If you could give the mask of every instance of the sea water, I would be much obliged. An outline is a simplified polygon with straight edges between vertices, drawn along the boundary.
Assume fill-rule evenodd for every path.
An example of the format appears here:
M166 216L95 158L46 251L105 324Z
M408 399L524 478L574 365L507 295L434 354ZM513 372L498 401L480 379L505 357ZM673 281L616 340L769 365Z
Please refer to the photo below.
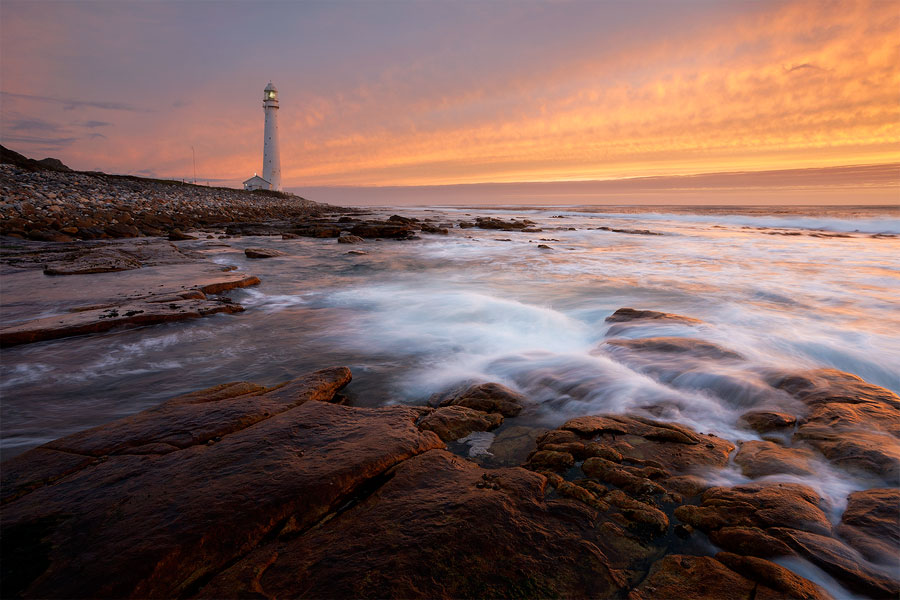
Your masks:
M365 406L424 402L433 394L468 382L497 381L524 393L532 402L519 421L537 427L555 427L574 416L608 412L646 414L736 441L757 438L737 423L739 415L755 407L791 406L791 400L762 381L767 371L833 367L900 392L900 212L897 208L701 208L671 207L457 208L375 208L366 218L385 218L395 212L439 224L473 220L477 216L532 220L542 232L451 228L449 235L422 234L419 241L371 241L351 247L331 239L248 237L181 243L217 262L259 275L261 285L229 293L248 310L244 313L59 340L5 349L0 370L2 456L6 459L41 443L148 408L171 396L237 379L273 385L321 367L350 366L354 380L345 391L353 404ZM676 356L649 361L605 342L610 338L687 337L708 341L743 356L738 362ZM656 323L624 328L604 320L621 306L663 311L700 319L701 324ZM823 464L815 485L840 511L848 492L871 484ZM29 311L42 317L62 309L43 301L39 276L32 290L17 290L17 296L31 296ZM242 249L252 246L275 247L287 256L263 260L246 259ZM600 229L649 230L657 236ZM78 275L85 286L94 285L94 275ZM351 249L366 250L366 255L346 254Z

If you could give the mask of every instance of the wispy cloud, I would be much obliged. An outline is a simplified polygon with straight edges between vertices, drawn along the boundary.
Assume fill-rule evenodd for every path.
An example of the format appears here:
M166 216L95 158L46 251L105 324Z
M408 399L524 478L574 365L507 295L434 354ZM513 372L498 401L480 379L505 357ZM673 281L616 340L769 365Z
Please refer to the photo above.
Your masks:
M8 118L4 117L3 122L4 128L10 131L32 131L55 132L59 131L63 128L59 124L35 117L26 117Z
M80 138L74 137L49 137L27 136L11 136L5 135L3 138L3 144L24 144L36 149L51 150L58 150L66 148L70 146Z
M789 67L783 67L784 71L788 73L794 72L800 70L810 70L825 71L822 67L808 63L804 63L796 65Z
M126 103L121 102L91 101L67 98L61 98L26 94L22 94L0 91L0 95L12 98L35 101L60 105L66 110L72 110L88 108L117 111L138 112L154 112L148 109L142 108Z
M112 123L103 121L92 120L83 121L74 123L74 125L87 128L93 129L95 128L112 126Z

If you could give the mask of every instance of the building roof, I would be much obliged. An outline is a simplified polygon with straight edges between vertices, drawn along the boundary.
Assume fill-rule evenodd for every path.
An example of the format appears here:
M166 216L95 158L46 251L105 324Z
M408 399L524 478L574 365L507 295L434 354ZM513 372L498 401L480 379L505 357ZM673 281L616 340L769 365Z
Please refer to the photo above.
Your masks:
M254 176L244 181L243 184L245 185L249 183L254 182L257 180L270 186L270 182L259 176L258 175L254 175Z
M270 81L264 90L265 91L276 91L277 93L277 89L276 88L271 81Z

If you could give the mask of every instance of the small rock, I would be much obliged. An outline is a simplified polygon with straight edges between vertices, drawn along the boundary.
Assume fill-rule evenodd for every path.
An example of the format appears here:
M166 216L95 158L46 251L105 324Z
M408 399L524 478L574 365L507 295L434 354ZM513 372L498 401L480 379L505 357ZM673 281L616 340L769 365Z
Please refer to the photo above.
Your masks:
M259 259L283 256L287 254L279 250L257 247L245 248L245 255L249 258Z
M177 241L196 240L197 238L193 236L183 233L180 229L176 228L169 233L168 238L171 241Z
M358 236L354 235L344 235L336 239L338 243L347 244L355 244L364 243L364 239Z

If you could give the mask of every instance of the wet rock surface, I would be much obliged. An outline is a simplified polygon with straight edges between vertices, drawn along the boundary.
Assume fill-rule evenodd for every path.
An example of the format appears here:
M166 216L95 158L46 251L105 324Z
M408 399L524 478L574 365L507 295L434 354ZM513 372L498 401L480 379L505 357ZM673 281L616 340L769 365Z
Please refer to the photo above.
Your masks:
M713 343L695 339L678 337L653 337L655 338L619 339L606 340L608 345L646 353L673 354L680 354L711 359L742 359L741 355L733 351L721 347Z
M833 535L831 524L822 509L823 501L811 488L799 484L777 483L757 483L727 488L712 488L704 492L700 506L686 505L675 509L675 517L708 534L712 542L730 552L764 558L797 554L827 572L852 590L878 598L900 594L900 583L895 572L870 563L858 552ZM892 553L896 557L896 547Z
M636 321L644 321L649 320L693 324L698 324L703 322L697 319L674 314L649 310L639 310L632 308L625 307L616 310L613 314L606 318L606 322L616 323Z
M876 480L894 475L900 401L895 394L842 372L756 373L764 401L740 405L740 426L764 436L736 443L663 419L664 407L641 407L637 414L592 414L572 418L553 430L537 429L526 418L542 408L536 401L497 383L473 383L432 396L427 407L348 408L337 391L351 379L347 368L321 371L274 388L238 381L175 398L151 410L43 445L3 464L4 596L131 597L452 597L828 598L824 590L770 560L807 561L856 594L879 598L898 594L898 491L886 486L852 493L842 516L811 487L782 480L814 476L828 462ZM702 339L671 337L608 340L601 351L645 367L647 375L666 382L669 357L695 364L742 365L740 354ZM213 301L205 297L249 276L221 271L205 283L128 299L131 304L177 307ZM171 269L193 267L191 252L165 244L96 258L97 263L128 255L145 268L155 260ZM613 327L649 323L695 326L695 318L622 308L610 317ZM14 253L6 266L37 277L46 264L91 265L91 252L60 259L62 251L51 261ZM107 324L124 303L79 306L70 316ZM419 231L420 222L396 215L376 227ZM370 224L344 216L334 222L339 231ZM760 481L739 485L721 485L739 474ZM87 271L75 277L52 277L54 282L105 276Z
M2 251L1 263L16 268L39 268L49 275L74 275L121 271L153 266L183 264L197 261L201 257L197 253L162 240L152 239L58 243L27 242L13 238L4 238L0 244Z
M815 448L831 462L844 468L866 472L894 481L900 480L900 397L888 390L869 383L856 376L831 369L821 369L797 374L772 377L772 385L789 393L807 406L809 413L799 425L793 437Z
M741 415L739 422L760 433L764 433L792 427L796 424L797 420L796 416L786 413L775 411L750 411Z
M5 347L73 336L104 332L116 328L132 328L204 317L220 313L235 313L244 311L244 306L224 300L210 300L205 299L173 299L163 302L155 302L150 299L140 302L133 302L116 305L112 307L83 310L73 313L38 319L0 329L0 345Z
M252 275L203 261L197 254L181 250L168 242L156 240L123 241L68 244L48 248L46 244L15 242L7 246L2 262L4 271L4 321L0 328L0 346L11 346L73 336L98 333L120 328L132 328L197 318L221 313L230 314L244 311L243 307L227 298L213 296L235 289L259 284L260 280ZM19 293L16 282L23 281L26 289L38 279L52 276L52 284L47 286L58 300L57 314L35 319L27 297Z
M750 600L759 599L792 598L808 600L829 599L829 595L814 584L768 561L748 562L733 554L721 553L715 558L704 556L670 555L656 562L646 580L629 595L629 600L644 600L686 598L717 600L721 599Z
M398 597L459 598L504 597L614 597L624 588L625 580L595 543L590 510L568 501L549 501L544 498L545 478L520 468L485 471L478 466L438 449L401 463L389 473L389 479L357 505L316 530L290 541L267 543L199 591L198 597L219 597L233 595L235 589L251 589L266 596L372 598ZM260 574L248 582L247 573Z
M851 493L848 498L848 505L836 530L850 545L872 561L897 567L896 555L900 546L900 488L877 488Z
M438 408L423 418L419 423L419 428L433 431L444 441L453 441L464 437L475 431L487 431L498 428L503 423L503 415L496 413L488 413L457 405Z
M407 408L355 409L326 403L331 393L347 380L346 368L317 374L312 381L292 390L209 400L198 399L189 405L199 415L227 401L236 412L232 421L215 420L220 434L203 444L199 435L195 443L160 454L117 454L101 457L84 467L5 504L2 514L4 536L31 539L37 557L20 554L14 546L3 558L4 568L21 576L3 579L4 598L19 594L30 597L177 597L190 594L207 579L260 543L268 535L304 532L358 494L361 486L412 456L443 445L435 434L414 427L419 411ZM106 446L109 442L102 429L73 441L59 440L59 447ZM167 446L171 430L162 437L142 440ZM33 557L43 569L21 565ZM30 452L15 459L20 463L29 461ZM261 416L246 422L247 413Z
M735 463L740 466L744 475L754 479L768 475L783 473L801 475L812 475L816 472L812 461L817 457L816 453L806 448L786 448L769 441L747 441L742 444L734 458Z
M260 259L285 256L285 252L276 249L257 247L251 247L244 250L245 255L249 258Z
M527 401L524 396L500 384L494 383L486 383L472 386L445 399L440 402L440 406L461 406L480 411L492 413L498 413L506 417L515 417L520 413Z
M809 560L854 590L875 596L894 590L895 581L835 536L818 494L804 485L766 482L734 487L708 487L703 476L726 466L732 443L685 427L634 415L594 415L572 419L535 439L529 427L508 426L489 448L516 458L525 446L533 449L520 467L488 468L444 450L443 440L496 427L503 418L454 401L468 399L494 407L529 405L529 400L497 384L477 384L449 394L438 408L407 406L360 408L336 405L351 373L343 367L319 371L274 387L236 381L174 398L153 409L55 441L18 456L3 464L4 597L417 597L780 598L828 598L818 586L767 559L794 554ZM853 496L838 530L871 555L897 539L895 490L874 489ZM712 557L698 535L727 550Z

